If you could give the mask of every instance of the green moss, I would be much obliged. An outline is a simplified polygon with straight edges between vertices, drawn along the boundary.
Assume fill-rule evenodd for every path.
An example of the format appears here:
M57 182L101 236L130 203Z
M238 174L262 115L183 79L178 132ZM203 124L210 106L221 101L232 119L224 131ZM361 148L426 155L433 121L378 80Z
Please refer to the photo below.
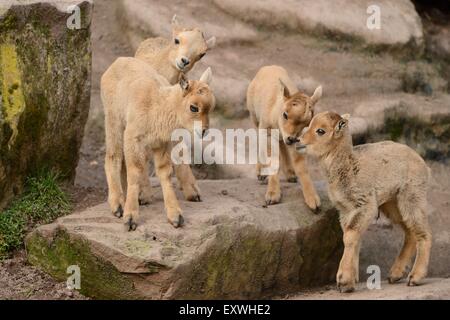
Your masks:
M39 267L60 281L64 281L68 279L67 269L69 266L76 265L80 267L81 275L81 293L93 298L100 299L121 299L142 298L136 291L131 277L118 271L112 264L97 257L92 253L88 243L82 239L72 238L63 230L58 230L49 244L38 232L33 233L27 240L27 250L29 262Z
M446 115L436 115L431 117L431 119L424 120L416 116L412 116L407 113L408 108L400 106L399 108L390 109L385 112L384 119L385 125L379 131L369 132L366 138L363 142L373 142L388 139L406 144L417 151L423 157L430 160L447 161L450 157L450 116Z
M60 216L69 213L71 206L67 195L60 189L58 175L46 172L34 177L27 179L25 191L22 196L15 200L8 209L0 213L0 258L6 256L9 252L22 246L24 236L28 225L38 223L48 223Z
M25 100L22 88L21 73L18 64L18 59L15 45L9 44L2 44L0 47L0 55L1 85L2 99L4 120L8 123L13 132L12 139L18 134L17 124L18 118L25 108ZM13 141L11 139L8 144L11 145Z

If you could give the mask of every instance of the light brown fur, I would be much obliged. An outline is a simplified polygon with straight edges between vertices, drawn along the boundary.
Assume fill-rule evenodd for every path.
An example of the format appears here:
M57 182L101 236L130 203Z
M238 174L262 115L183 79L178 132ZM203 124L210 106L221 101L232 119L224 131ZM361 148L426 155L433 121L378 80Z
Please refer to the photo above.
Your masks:
M142 72L146 70L154 76L159 78L159 82L163 83L167 82L173 85L177 83L181 73L187 73L203 55L215 45L215 37L205 40L201 31L197 29L189 29L180 27L175 15L172 21L172 28L173 38L169 40L162 38L152 38L148 39L141 44L136 53L136 58L145 63L152 68L150 72L143 63L137 64L135 59L119 59L115 61L105 73L102 78L101 87L101 92L104 108L112 110L119 84L119 82L125 78L129 78L138 77ZM175 166L175 173L186 200L191 201L201 201L200 191L195 178L189 165L185 164ZM150 201L149 194L144 187L140 197L140 202L144 204ZM183 68L177 66L183 57L189 59L190 64ZM148 186L147 175L142 180L143 186ZM126 174L124 166L121 170L125 178ZM174 43L175 38L179 40L179 44ZM155 70L157 74L153 74Z
M248 88L247 95L247 107L254 125L259 129L280 129L281 139L279 144L281 165L289 181L296 182L296 176L300 179L306 204L313 210L320 208L320 200L307 170L306 159L295 151L294 144L302 131L309 124L314 112L314 106L320 98L322 93L321 87L317 88L313 96L309 97L299 91L288 75L287 71L283 68L278 66L267 66L260 69ZM265 198L268 205L279 203L281 199L281 192L278 172L276 174L269 176L268 187ZM260 180L265 180L266 177L261 175L262 164L257 164L257 175ZM283 118L286 112L288 119Z
M215 46L216 41L215 37L206 40L201 30L197 28L182 28L179 24L175 15L172 21L172 39L169 40L161 37L147 39L141 43L136 52L135 57L149 64L160 74L168 80L170 84L175 84L178 80L181 72L187 74L192 68L209 50ZM190 62L184 67L182 60L183 58ZM174 43L176 39L180 42L178 44Z
M108 200L112 210L117 216L121 216L124 208L124 217L127 227L133 231L137 226L136 222L139 212L139 201L150 202L151 187L148 178L148 162L152 153L155 164L155 171L161 182L168 219L176 227L182 226L183 221L180 208L171 184L170 178L172 171L172 165L170 154L172 144L170 139L173 130L180 128L193 129L194 121L201 121L204 129L209 127L209 112L215 107L215 99L207 84L211 81L211 70L209 69L204 73L200 81L186 81L183 75L180 83L173 86L150 66L143 61L133 58L119 58L102 77L102 98L105 108L106 148L106 156L105 167L107 176L109 192ZM124 189L125 183L121 173L124 159L126 164L127 195L125 202ZM190 111L192 105L199 107L199 112ZM125 65L128 71L126 75L122 74Z
M341 224L344 234L344 252L337 275L337 283L340 290L346 292L353 291L358 278L359 253L362 235L381 210L393 222L400 225L405 233L404 246L391 269L389 280L392 283L401 279L412 257L417 253L414 265L408 276L408 285L417 285L426 276L431 246L431 233L427 218L427 191L430 172L424 161L415 151L404 145L388 141L352 147L352 140L348 127L348 116L343 116L330 112L325 112L315 116L301 138L298 150L314 155L320 160L324 167L328 178L330 198L339 210Z

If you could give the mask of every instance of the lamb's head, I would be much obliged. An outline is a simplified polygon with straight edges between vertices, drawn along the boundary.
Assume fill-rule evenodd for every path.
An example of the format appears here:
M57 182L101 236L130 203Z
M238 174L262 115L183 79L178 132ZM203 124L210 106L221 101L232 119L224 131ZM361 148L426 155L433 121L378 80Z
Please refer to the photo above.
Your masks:
M309 126L304 131L300 138L300 142L296 147L298 152L302 153L306 152L317 157L321 157L327 154L341 142L347 143L351 143L351 138L348 126L350 115L347 114L342 116L333 112L325 112L315 115Z
M187 80L183 74L181 74L179 83L183 92L183 97L181 105L181 111L179 112L181 124L182 127L189 130L194 134L194 126L195 122L201 122L202 126L196 133L199 137L204 136L209 127L209 114L215 107L215 97L209 86L212 80L212 72L210 67L203 74L199 80Z
M300 92L291 95L289 90L280 78L281 88L283 92L283 107L278 119L279 127L283 140L288 145L292 145L299 141L298 138L304 128L308 126L314 114L314 106L321 97L322 93L322 87L320 86L316 89L312 97L310 97Z
M176 16L174 16L172 21L173 45L172 43L173 48L171 52L172 65L181 72L186 73L191 70L195 63L204 57L208 50L209 50L215 46L216 38L214 37L206 40L202 31L197 28L189 29L181 27L179 24Z

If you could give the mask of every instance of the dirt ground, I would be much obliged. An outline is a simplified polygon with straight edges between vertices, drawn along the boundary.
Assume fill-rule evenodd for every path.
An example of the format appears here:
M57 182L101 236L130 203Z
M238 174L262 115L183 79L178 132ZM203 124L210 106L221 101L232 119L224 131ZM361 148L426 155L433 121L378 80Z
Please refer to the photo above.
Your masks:
M69 191L74 200L76 211L104 202L107 197L104 170L104 137L103 114L99 92L99 82L101 75L117 56L132 56L133 52L116 16L116 1L96 0L94 12L92 32L93 56L93 69L91 110L85 132L85 137L80 153L80 158L74 187L70 187ZM328 98L328 103L337 103L340 109L345 110L345 106L360 98L355 93L369 87L376 88L381 92L389 92L391 87L398 87L399 83L393 75L397 71L390 57L379 57L374 59L370 57L353 56L351 52L340 54L347 49L330 47L326 50L309 45L310 38L291 35L287 41L295 42L299 41L305 45L302 49L302 56L316 57L323 61L317 64L316 72L311 79L323 79L331 85L333 95L339 99ZM54 299L58 300L77 299L86 299L82 295L68 291L63 283L58 283L49 276L27 264L23 249L15 254L12 258L0 263L0 299ZM437 209L449 212L449 186L450 169L438 163L429 163L433 170L439 177L439 182L446 185L436 188L432 198L442 206ZM270 42L278 44L270 47L249 47L244 44L222 58L231 63L238 61L241 53L249 57L254 56L256 61L260 50L270 50L275 62L279 62L276 57L285 40L275 36ZM288 298L323 298L338 299L342 298L331 286ZM354 298L361 299L379 299L400 296L402 287L397 286L383 294L366 291L361 292ZM343 87L337 79L339 75L356 74L373 79L372 82L357 81L354 77L355 87ZM247 127L250 123L245 119L231 123L216 119L215 123L222 126L237 127ZM441 292L443 285L450 293L450 282L446 281L442 286L431 281L432 291ZM308 67L311 58L305 58L305 62L296 62L292 57L290 61L282 62ZM314 168L313 179L319 179L321 175L318 169ZM337 65L334 58L338 56L347 63ZM209 62L223 65L223 61L216 61L212 58ZM415 298L428 298L425 294ZM203 178L209 177L203 172ZM387 74L382 72L391 69ZM442 297L449 299L448 295ZM328 70L334 70L331 74Z

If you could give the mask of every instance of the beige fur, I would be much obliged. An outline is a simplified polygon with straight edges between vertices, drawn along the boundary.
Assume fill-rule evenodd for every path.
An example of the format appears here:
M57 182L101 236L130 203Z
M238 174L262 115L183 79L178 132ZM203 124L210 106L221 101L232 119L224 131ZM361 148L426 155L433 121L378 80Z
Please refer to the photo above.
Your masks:
M168 80L171 84L175 84L178 80L181 72L185 74L192 69L196 62L200 60L208 51L215 46L216 41L215 36L205 41L202 31L196 28L182 28L179 24L175 15L172 21L172 39L169 40L161 37L147 39L140 44L135 55L136 58L144 61L150 65L160 74ZM182 60L190 62L186 65L183 64ZM179 44L174 43L178 40Z
M215 99L208 85L212 76L209 68L199 81L188 81L182 76L179 84L171 86L167 80L146 63L135 58L119 58L102 77L102 98L105 110L106 146L106 159L105 163L109 192L108 200L114 214L119 217L123 214L128 230L134 230L139 212L139 202L150 202L151 189L148 177L148 162L153 154L156 173L161 182L168 219L176 227L182 226L183 218L170 179L172 168L170 153L172 144L170 140L173 130L180 128L193 129L194 121L201 121L204 131L209 127L209 112L215 107ZM124 159L126 164L127 191L126 202L124 195L124 181L121 174ZM191 111L192 106L197 107L199 112ZM124 67L128 70L127 74L123 74Z
M203 34L198 28L185 28L181 27L175 14L172 20L172 39L169 40L161 37L148 39L142 42L137 50L135 57L145 62L151 66L161 75L168 80L170 84L176 84L182 71L185 74L190 71L197 62L211 49L215 46L216 40L214 36L206 41ZM200 191L195 178L189 165L185 164L175 165L175 173L186 200L191 201L201 201ZM190 63L184 67L181 59L187 59ZM174 43L176 38L179 42L178 44Z
M247 106L252 120L258 129L279 129L281 134L280 149L281 165L289 181L296 182L296 176L300 179L306 204L314 211L320 207L320 200L307 170L306 159L295 151L294 145L302 131L309 124L314 112L314 106L320 98L322 93L321 87L317 88L313 96L309 97L299 91L284 68L277 66L267 66L260 69L248 88L247 97ZM268 188L265 196L267 205L279 203L281 199L281 192L278 173L269 177ZM267 178L261 175L262 164L257 164L257 176L262 181ZM283 118L286 114L288 119Z
M340 212L340 220L344 235L343 239L345 247L337 276L338 287L345 292L353 291L358 278L359 253L362 235L381 210L392 221L400 225L405 233L404 246L391 269L389 280L392 283L401 279L412 257L417 253L414 265L408 276L408 285L417 285L426 276L431 246L431 233L427 218L427 191L430 172L424 161L415 151L404 145L388 141L352 147L352 140L348 127L348 115L343 117L329 111L315 116L301 138L298 150L307 152L319 158L325 169L329 185L329 196Z
M130 79L137 77L143 72L147 71L154 76L158 78L160 83L165 83L176 84L180 76L181 72L186 73L201 59L201 55L205 53L215 45L215 37L212 38L207 41L203 38L203 34L197 29L188 29L180 27L175 15L172 22L173 39L169 40L161 38L152 38L145 41L141 44L136 54L136 58L146 63L151 69L147 68L144 63L137 64L134 59L118 59L105 73L102 79L101 92L105 109L113 110L112 104L115 100L120 81L127 77ZM175 165L175 173L180 185L181 190L188 201L201 201L200 191L189 164ZM184 68L177 67L183 57L189 59L190 63ZM140 201L144 204L149 202L149 195L144 192L141 194ZM144 181L147 176L144 176L141 184L148 185L149 181ZM121 168L122 175L126 176L125 168ZM177 46L174 42L174 39L181 40Z

